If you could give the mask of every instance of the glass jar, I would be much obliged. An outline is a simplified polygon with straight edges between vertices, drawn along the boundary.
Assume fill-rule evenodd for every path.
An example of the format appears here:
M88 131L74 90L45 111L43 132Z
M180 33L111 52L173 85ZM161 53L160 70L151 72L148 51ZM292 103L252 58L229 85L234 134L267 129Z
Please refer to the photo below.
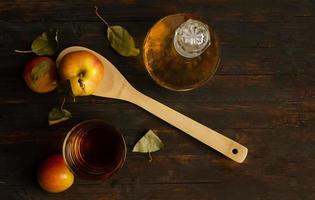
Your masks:
M185 91L194 89L206 83L215 73L219 65L221 54L219 40L214 30L198 17L188 13L182 13L180 14L170 15L163 18L153 25L153 27L148 32L143 45L143 58L146 69L150 76L156 83L165 88L176 91Z

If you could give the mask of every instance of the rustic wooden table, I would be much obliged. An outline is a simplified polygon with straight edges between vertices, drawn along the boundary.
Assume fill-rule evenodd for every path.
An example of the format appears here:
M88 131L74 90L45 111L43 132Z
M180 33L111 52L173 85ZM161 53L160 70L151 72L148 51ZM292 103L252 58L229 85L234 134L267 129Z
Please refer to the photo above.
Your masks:
M168 199L172 200L245 199L293 199L315 199L315 44L314 40L315 30L315 1L308 0L225 1L221 0L149 1L144 0L104 1L65 0L59 1L2 0L0 4L0 71L0 200L37 200L41 199L62 200L139 200ZM73 114L73 120L51 127L47 126L47 114L52 107L59 104L56 93L41 95L33 93L26 87L21 77L21 72L24 63L35 55L20 55L13 53L13 49L27 49L35 36L50 28L57 28L59 32L60 49L73 45L81 45L96 50L112 61L131 83L142 92L218 131L240 142L249 148L249 154L244 164L238 164L226 158L141 109L128 103L116 100L88 97L78 98L76 103L70 102L65 105ZM136 37L136 46L141 46L147 31L156 21L165 15L182 12L192 12L200 15L211 24L220 36L222 43L222 58L220 67L214 78L201 88L188 92L174 92L168 91L154 84L144 70L140 58L122 58L110 48L106 39L105 27L94 14L94 5L98 5L110 23L124 26ZM41 160L51 154L60 153L62 142L66 132L76 123L93 118L103 119L119 128L125 136L129 150L124 167L117 175L106 182L95 182L76 179L75 183L68 191L58 194L49 194L40 189L36 181L36 169ZM130 153L131 148L147 129L154 129L165 144L165 149L153 154L153 162L149 163L147 155Z

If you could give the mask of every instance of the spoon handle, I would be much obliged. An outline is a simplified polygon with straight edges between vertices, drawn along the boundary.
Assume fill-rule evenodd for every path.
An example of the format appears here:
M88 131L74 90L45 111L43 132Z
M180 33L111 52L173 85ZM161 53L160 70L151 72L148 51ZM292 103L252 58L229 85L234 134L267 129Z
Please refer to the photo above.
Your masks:
M242 145L219 133L207 127L184 115L149 97L132 88L133 89L128 90L127 95L124 95L124 99L130 102L139 106L163 120L186 133L191 136L221 153L231 159L241 164L245 159L247 155L248 149Z

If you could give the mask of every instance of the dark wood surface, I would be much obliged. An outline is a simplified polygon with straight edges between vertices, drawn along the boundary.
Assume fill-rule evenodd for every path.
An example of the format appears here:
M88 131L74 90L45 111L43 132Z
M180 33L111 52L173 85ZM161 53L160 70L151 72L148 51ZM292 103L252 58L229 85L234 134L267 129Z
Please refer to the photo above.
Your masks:
M68 0L56 1L2 0L0 4L0 130L0 200L63 200L163 200L258 199L282 200L315 199L315 22L315 2L311 0L275 0L253 1L239 0L235 1L215 0L149 1L145 0L103 1ZM41 95L33 93L26 87L21 77L21 72L24 63L35 55L18 55L13 53L13 49L27 49L35 36L51 27L59 29L60 49L73 45L83 45L99 52L112 61L131 83L142 92L218 131L240 142L249 148L249 154L244 164L238 164L226 158L134 105L122 101L92 97L78 98L76 103L69 102L65 105L75 116L70 121L51 127L47 126L47 115L49 110L59 102L56 93ZM147 75L140 58L125 58L118 55L110 48L106 39L105 28L94 14L94 5L98 5L110 23L125 26L135 38L137 46L141 46L146 33L153 23L165 15L182 12L192 12L201 16L211 24L221 38L222 44L222 60L217 74L204 87L188 92L170 92L156 85ZM117 175L105 182L95 182L76 179L74 184L68 191L58 194L49 194L40 189L36 181L36 169L41 160L51 154L61 153L61 145L66 132L76 123L93 118L103 119L119 128L125 136L129 150L125 165ZM130 153L131 148L147 129L154 129L165 144L165 149L153 154L153 162L148 162L147 155Z

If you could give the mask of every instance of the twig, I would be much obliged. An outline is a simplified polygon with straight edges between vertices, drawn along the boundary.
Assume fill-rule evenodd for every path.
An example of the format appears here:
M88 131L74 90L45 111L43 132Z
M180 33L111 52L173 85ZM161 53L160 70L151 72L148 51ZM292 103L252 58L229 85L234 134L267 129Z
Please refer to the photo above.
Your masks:
M57 43L59 42L58 39L58 30L56 30L55 37L56 38L54 38Z
M96 5L95 7L95 14L105 23L108 28L110 27L107 21L100 15L98 11L98 7Z
M32 53L34 51L30 50L23 51L19 50L14 50L14 52L19 53Z
M62 112L66 99L64 96L63 101L60 108Z

